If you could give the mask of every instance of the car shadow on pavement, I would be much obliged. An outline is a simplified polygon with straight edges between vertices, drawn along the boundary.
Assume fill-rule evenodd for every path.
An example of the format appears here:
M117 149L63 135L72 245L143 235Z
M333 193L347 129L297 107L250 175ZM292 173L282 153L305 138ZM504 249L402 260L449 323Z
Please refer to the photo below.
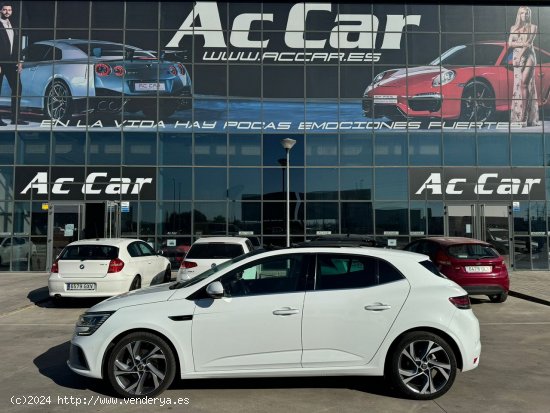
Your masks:
M196 390L225 389L273 389L318 388L341 389L348 389L386 397L398 398L398 397L385 379L381 377L363 376L342 376L336 377L328 376L318 377L288 377L266 378L213 379L175 380L169 389L176 390L188 390L192 389Z
M46 286L39 288L33 290L28 293L27 298L33 303L37 305L39 305L49 300L49 293L48 288L49 287Z

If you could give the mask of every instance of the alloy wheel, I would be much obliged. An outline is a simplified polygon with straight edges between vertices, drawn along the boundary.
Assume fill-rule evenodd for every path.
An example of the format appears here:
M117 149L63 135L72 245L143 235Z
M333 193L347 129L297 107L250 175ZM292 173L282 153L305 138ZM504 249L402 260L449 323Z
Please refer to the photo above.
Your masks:
M494 97L492 92L488 86L480 82L473 82L465 86L463 97L461 115L461 120L472 122L481 122L488 121L494 114Z
M51 119L58 120L65 120L70 114L70 93L66 85L60 82L56 81L52 85L49 91L46 104L47 108L48 115Z

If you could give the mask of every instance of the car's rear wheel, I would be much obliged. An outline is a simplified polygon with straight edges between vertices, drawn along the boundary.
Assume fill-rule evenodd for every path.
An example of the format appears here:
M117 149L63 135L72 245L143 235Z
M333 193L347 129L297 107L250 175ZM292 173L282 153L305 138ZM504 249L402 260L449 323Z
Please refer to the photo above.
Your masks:
M130 286L130 291L140 289L141 287L141 278L138 274L133 280Z
M508 292L504 292L500 294L489 295L489 298L491 302L497 303L501 303L505 302L508 296Z
M429 332L416 331L405 334L393 348L393 352L389 357L386 370L386 376L400 393L409 398L420 400L428 400L436 398L447 392L454 382L457 370L456 358L451 347L444 339L437 335Z
M167 283L171 281L171 268L169 265L166 269L164 276L164 278L163 282Z
M68 86L62 81L58 80L54 80L53 82L47 90L44 105L44 114L52 120L57 120L65 122L71 118L73 110L73 103L71 93Z
M491 120L495 114L495 96L491 87L486 83L479 81L470 81L464 88L462 96L461 112L460 116L461 120L471 122L483 122Z
M176 361L171 348L163 339L153 333L143 332L136 332L126 336L116 344L111 353L107 363L107 373L108 381L116 392L123 397L154 397L169 387L174 378L176 370Z

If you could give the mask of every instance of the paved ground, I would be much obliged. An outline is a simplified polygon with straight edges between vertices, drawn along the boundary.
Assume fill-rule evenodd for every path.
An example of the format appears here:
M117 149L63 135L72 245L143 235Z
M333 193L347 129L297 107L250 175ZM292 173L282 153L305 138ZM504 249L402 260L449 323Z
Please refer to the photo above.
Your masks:
M550 376L548 372L548 355L550 351L550 306L511 296L504 304L494 304L484 299L473 299L473 308L481 324L483 349L479 369L459 375L451 391L435 401L419 402L400 399L389 393L383 381L377 378L325 378L210 380L178 381L156 401L156 406L130 405L122 399L111 399L112 394L101 382L74 375L66 366L69 342L77 316L96 301L76 302L65 308L55 308L47 297L46 276L39 274L2 274L0 281L0 356L0 412L68 412L72 411L107 412L115 411L115 406L102 404L106 401L121 403L116 408L117 412L153 411L238 412L278 412L288 410L295 412L465 412L519 412L548 413L550 404ZM538 295L543 300L550 297L550 273L512 273L512 288ZM26 396L43 396L32 401L46 403L41 405L14 405ZM85 400L96 406L75 406ZM159 405L168 401L182 405Z

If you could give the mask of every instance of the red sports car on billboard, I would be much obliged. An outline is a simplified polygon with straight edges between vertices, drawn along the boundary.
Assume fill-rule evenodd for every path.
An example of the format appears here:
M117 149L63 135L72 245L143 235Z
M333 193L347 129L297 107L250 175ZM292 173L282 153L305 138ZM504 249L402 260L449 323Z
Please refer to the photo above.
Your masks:
M378 74L364 92L363 109L365 116L372 118L386 117L392 120L419 118L439 118L443 120L485 121L493 119L498 114L509 114L512 96L513 82L512 49L508 47L506 42L480 42L475 44L459 45L450 49L426 66L387 70ZM535 70L535 78L539 107L545 106L550 109L550 53L535 47L538 61Z

